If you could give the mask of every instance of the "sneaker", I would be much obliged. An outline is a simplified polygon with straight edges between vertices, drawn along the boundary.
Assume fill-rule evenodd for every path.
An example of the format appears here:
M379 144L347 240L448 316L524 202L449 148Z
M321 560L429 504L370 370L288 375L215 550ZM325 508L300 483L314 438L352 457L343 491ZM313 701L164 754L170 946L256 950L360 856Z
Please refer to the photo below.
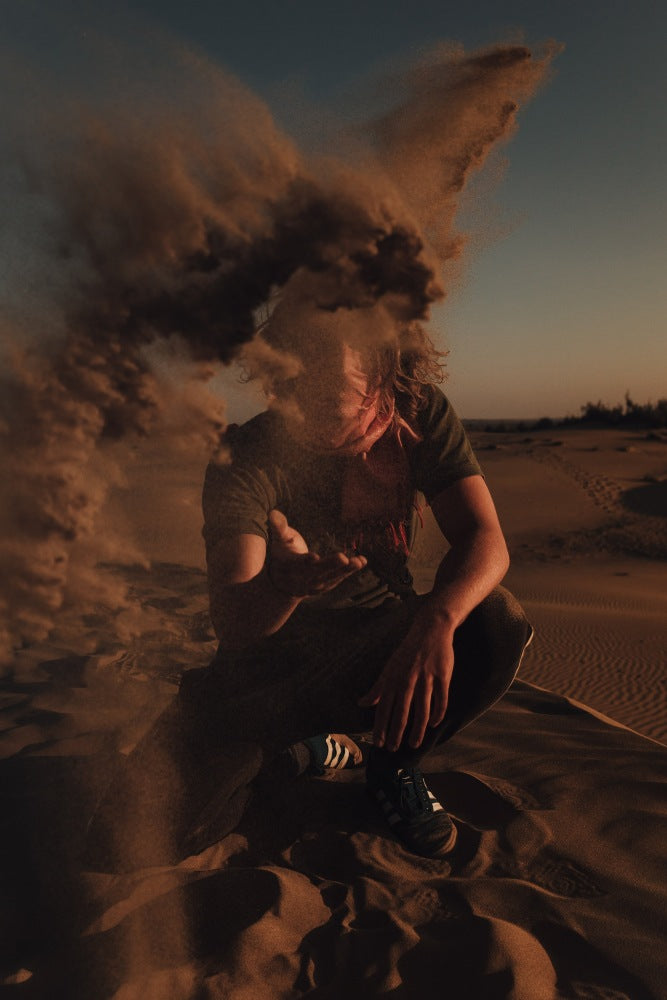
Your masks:
M311 737L290 746L281 756L284 760L286 771L294 778L307 771L320 775L329 770L354 767L362 762L362 750L352 738L344 734L334 734L328 733Z
M392 831L409 851L424 857L435 858L446 855L454 848L457 837L456 827L435 796L427 787L423 774L416 768L401 768L396 771L379 767L367 769L367 789L382 811Z
M358 745L348 736L344 734L320 734L302 741L310 752L310 767L316 774L321 774L330 769L342 769L356 766L362 762L362 752Z

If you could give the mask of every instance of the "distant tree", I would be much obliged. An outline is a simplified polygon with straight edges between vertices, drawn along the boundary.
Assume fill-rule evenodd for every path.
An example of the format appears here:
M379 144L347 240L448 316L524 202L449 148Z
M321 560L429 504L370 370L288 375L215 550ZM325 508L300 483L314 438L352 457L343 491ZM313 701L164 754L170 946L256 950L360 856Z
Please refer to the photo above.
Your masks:
M605 404L600 400L596 403L588 402L581 407L581 414L580 418L567 418L566 423L600 424L604 426L661 427L667 426L667 399L663 398L656 403L637 404L632 398L629 391L626 391L623 404L618 404L612 407Z
M611 425L615 426L619 424L623 415L623 407L619 405L613 407L609 407L600 400L596 403L588 402L581 407L581 421L587 423L601 423L605 425Z
M570 415L558 420L543 416L534 422L518 421L495 421L484 424L481 429L487 432L504 433L531 430L546 430L560 426L591 426L614 427L655 428L667 428L667 398L661 398L655 403L638 404L632 398L628 389L625 394L623 403L610 406L600 400L596 402L588 402L581 406L579 415Z

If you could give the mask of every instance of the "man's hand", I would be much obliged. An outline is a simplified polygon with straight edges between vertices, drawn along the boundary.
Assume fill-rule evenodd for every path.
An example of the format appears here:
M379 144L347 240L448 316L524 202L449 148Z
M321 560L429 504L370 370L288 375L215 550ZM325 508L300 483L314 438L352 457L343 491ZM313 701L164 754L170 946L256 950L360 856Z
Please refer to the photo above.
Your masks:
M455 630L502 579L508 568L509 556L492 499L481 475L474 474L457 481L431 500L431 508L437 523L450 546L438 569L428 604L415 618L407 636L387 663L374 686L359 702L364 706L376 706L374 733L375 745L392 751L397 749L405 733L409 714L412 709L412 724L408 735L410 746L421 746L427 726L435 727L444 720L454 663L453 640Z
M268 576L276 589L287 596L298 597L315 596L331 590L346 578L366 566L366 558L361 556L348 557L342 552L336 552L323 557L311 552L301 534L289 525L284 514L274 508L269 514L270 541L267 557Z
M435 727L443 721L447 707L449 687L454 667L453 629L440 622L430 622L425 627L423 622L416 621L403 641L386 664L379 678L367 694L360 699L359 704L364 707L376 706L375 722L373 736L375 746L395 752L403 739L411 708L413 713L412 725L409 734L409 744L416 749L421 745L427 726Z

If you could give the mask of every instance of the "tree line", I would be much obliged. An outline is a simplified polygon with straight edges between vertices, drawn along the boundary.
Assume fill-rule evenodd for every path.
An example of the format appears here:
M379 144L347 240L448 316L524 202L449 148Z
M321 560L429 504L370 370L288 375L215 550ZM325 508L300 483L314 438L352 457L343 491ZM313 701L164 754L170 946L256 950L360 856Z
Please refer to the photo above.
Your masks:
M562 418L543 417L533 421L527 420L509 421L497 420L480 425L479 421L472 421L468 424L475 429L495 432L540 430L559 427L623 427L641 429L667 428L667 398L661 398L656 403L650 402L639 404L632 399L629 392L626 392L624 402L611 406L601 401L585 403L580 407L580 415L569 415Z

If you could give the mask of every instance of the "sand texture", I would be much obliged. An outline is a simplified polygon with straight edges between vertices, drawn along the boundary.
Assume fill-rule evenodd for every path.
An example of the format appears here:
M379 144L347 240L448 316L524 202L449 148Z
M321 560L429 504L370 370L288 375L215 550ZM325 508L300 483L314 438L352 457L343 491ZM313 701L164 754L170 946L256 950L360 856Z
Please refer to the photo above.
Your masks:
M180 1000L368 997L543 1000L574 998L653 1000L667 996L665 842L667 709L665 693L667 512L664 501L667 443L640 432L572 431L476 435L478 453L505 524L514 560L507 583L522 601L537 632L513 688L490 712L426 759L429 784L454 817L460 837L449 862L413 858L390 836L365 795L362 769L259 789L234 833L216 839L213 809L207 847L170 865L112 870L84 859L86 832L93 810L135 744L173 697L182 672L207 662L215 647L207 616L198 509L201 470L194 462L175 471L156 460L139 464L105 512L110 524L123 522L154 563L121 569L135 603L118 615L64 610L49 641L21 650L0 691L0 780L2 784L3 923L0 996L23 998ZM443 547L429 519L413 556L417 581L424 590Z

